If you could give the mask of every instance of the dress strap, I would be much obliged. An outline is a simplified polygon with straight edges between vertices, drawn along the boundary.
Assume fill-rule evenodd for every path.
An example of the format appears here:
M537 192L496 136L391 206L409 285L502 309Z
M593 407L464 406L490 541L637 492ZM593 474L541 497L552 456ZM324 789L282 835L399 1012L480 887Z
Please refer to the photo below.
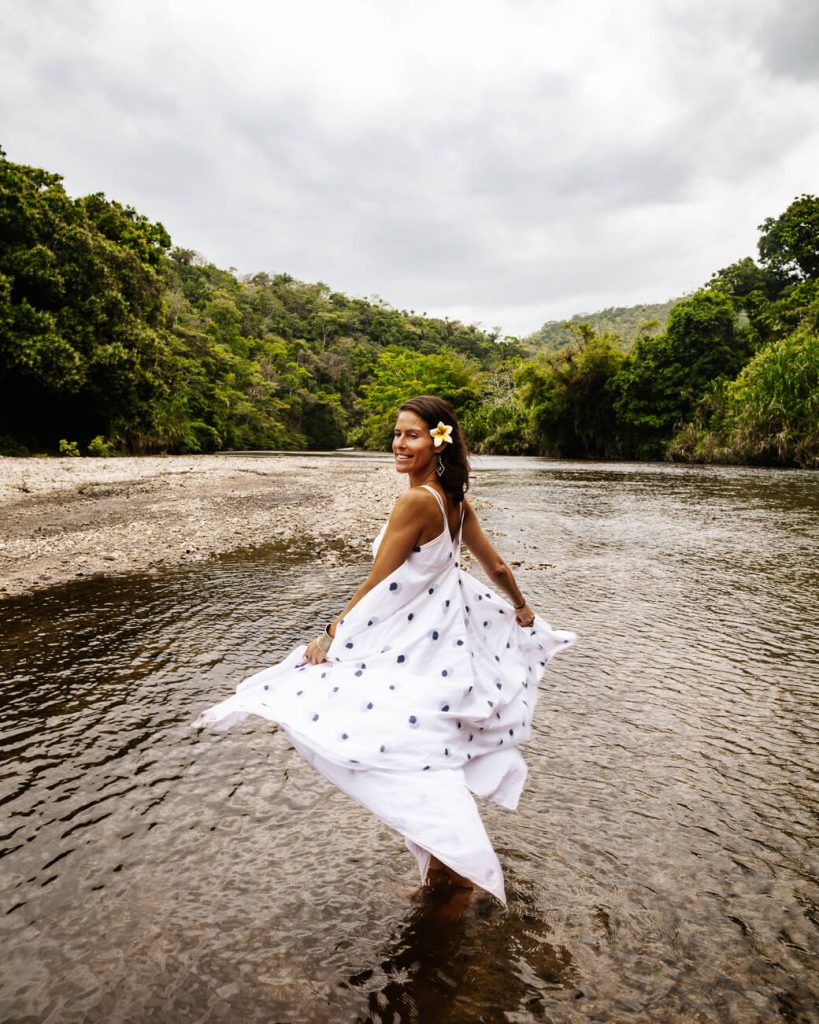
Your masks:
M427 484L422 484L421 487L433 494L438 504L441 511L446 531L449 532L449 526L445 507L441 497L435 488Z
M419 485L433 494L439 506L442 516L444 529L444 533L456 548L460 548L462 533L465 510L465 504L462 500L460 519L458 529L454 538L451 534L446 509L440 495L435 488L427 484Z

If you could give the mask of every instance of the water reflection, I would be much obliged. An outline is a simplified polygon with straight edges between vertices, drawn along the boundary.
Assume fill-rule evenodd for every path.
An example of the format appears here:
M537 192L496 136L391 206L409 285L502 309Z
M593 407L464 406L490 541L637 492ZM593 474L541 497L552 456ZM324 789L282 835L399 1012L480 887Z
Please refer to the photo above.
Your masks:
M571 954L564 948L555 948L547 937L548 927L538 918L534 899L521 892L513 893L510 912L503 912L491 897L444 887L423 891L414 897L413 905L376 962L340 982L341 988L366 991L366 1009L354 1018L362 1024L374 1022L416 1021L444 1024L474 1020L490 1022L510 1020L509 1006L519 1007L533 1019L541 1019L547 999L582 1000L585 994L575 987Z
M192 716L247 674L279 658L333 612L357 584L363 567L353 562L314 570L300 553L275 548L235 555L185 571L80 582L0 605L0 695L3 705L0 794L4 955L0 1017L17 1021L600 1021L816 1021L819 883L816 865L819 697L815 543L819 484L810 474L686 467L597 466L490 460L477 467L476 498L483 496L483 517L545 618L578 630L582 642L550 673L528 758L531 778L517 814L490 807L485 815L507 875L508 909L478 895L458 907L445 892L417 893L414 865L394 835L318 778L266 724L256 721L222 737L198 736L187 727Z

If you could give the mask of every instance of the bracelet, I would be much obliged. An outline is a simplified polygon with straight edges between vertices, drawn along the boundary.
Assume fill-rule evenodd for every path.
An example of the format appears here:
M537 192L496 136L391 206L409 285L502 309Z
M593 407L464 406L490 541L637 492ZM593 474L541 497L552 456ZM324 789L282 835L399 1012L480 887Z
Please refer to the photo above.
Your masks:
M513 605L514 610L521 610L526 604L527 603L525 597L520 605Z
M329 623L324 631L315 641L316 645L326 654L329 652L333 639L329 632Z

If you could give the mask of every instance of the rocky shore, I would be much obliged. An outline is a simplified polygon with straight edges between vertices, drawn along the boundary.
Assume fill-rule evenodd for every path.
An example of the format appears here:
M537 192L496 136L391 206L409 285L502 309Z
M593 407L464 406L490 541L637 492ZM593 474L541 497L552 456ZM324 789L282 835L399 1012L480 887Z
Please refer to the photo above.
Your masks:
M207 455L100 459L86 458L38 459L0 458L0 599L94 574L142 570L202 560L223 552L275 542L300 542L313 546L324 564L361 553L368 546L405 482L397 476L391 462L377 459L318 455L281 456Z

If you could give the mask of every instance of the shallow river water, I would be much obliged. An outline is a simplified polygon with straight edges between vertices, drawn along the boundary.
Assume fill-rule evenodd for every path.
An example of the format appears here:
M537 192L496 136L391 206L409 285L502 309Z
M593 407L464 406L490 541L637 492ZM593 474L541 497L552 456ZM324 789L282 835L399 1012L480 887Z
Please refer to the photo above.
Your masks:
M360 558L329 568L297 551L266 548L163 574L88 580L0 604L0 697L2 701L2 938L0 1019L7 1022L421 1022L819 1022L819 654L819 475L765 470L479 459L473 487L483 518L534 605L553 625L576 630L579 644L553 661L544 680L534 740L525 750L531 777L517 813L489 807L484 816L507 876L508 909L479 894L458 914L442 893L418 893L414 862L397 836L318 777L264 721L252 721L223 736L199 735L187 727L196 712L226 695L244 675L278 659L336 612L367 568Z

